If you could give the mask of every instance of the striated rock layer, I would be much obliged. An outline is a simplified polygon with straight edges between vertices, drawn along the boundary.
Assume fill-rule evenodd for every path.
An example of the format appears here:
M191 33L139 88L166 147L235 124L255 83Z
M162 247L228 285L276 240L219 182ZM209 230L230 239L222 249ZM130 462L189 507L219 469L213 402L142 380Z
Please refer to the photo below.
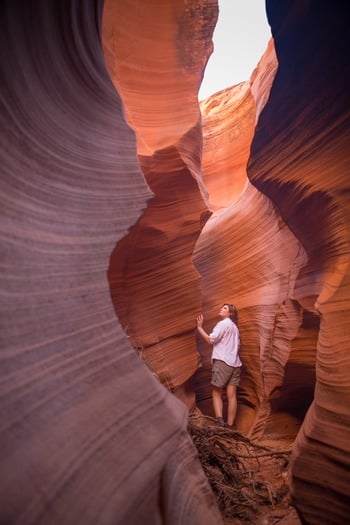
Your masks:
M299 85L298 101L284 97L293 90L294 63L286 86L282 82L276 91L283 66L284 54L277 54L279 67L275 81L277 63L273 40L250 81L224 91L202 103L204 141L202 162L204 190L199 171L200 153L199 116L192 95L198 86L198 71L187 64L203 65L203 56L187 53L187 59L178 51L185 48L178 43L179 27L191 26L186 17L194 12L187 6L182 16L174 17L176 3L164 2L153 16L127 3L125 13L109 2L105 8L104 44L109 70L125 104L127 118L136 133L140 164L154 196L145 213L113 252L109 272L113 304L131 342L157 377L191 407L194 401L191 381L198 359L192 340L193 318L199 306L199 280L190 263L190 258L196 239L210 212L215 212L205 226L194 250L193 261L201 276L202 304L208 328L215 322L218 306L225 300L234 300L239 308L244 368L239 394L238 428L257 438L274 433L295 435L314 397L315 371L324 318L320 306L331 289L339 284L346 269L345 231L319 230L316 225L324 224L332 203L326 186L315 192L300 163L301 153L310 153L298 128L303 95ZM209 350L197 341L202 367L196 375L194 386L197 402L202 407L209 398ZM163 46L157 46L142 18L154 20L157 15L168 29L158 35ZM319 519L323 511L308 515L295 489L296 505L310 521ZM337 246L339 256L333 269L323 253L325 247L331 252ZM315 483L310 489L309 507L317 506L320 493ZM337 225L346 225L341 209L331 207ZM347 514L347 507L336 504L335 520ZM288 179L281 171L296 172L299 164L301 177ZM284 148L293 139L297 140L297 149L286 152ZM295 16L292 10L285 15L285 30L289 31L289 16ZM184 104L180 109L173 104L174 95ZM255 187L247 181L247 166L250 154L248 174ZM199 7L202 22L206 20L205 12ZM127 24L136 42L126 33ZM145 67L152 75L144 77ZM268 141L275 137L274 148ZM275 170L282 175L273 179ZM340 490L335 500L343 498ZM322 144L315 142L315 151ZM305 433L306 423L299 434Z
M207 194L201 178L200 168L202 145L201 117L197 95L204 67L212 48L211 36L217 17L217 2L172 0L158 1L144 7L132 1L118 2L107 0L105 5L103 30L105 55L111 76L124 102L126 116L136 135L140 165L154 197L148 204L147 210L121 243L117 244L111 258L109 276L113 304L131 342L156 376L190 408L195 406L195 397L190 383L198 365L198 355L194 333L194 318L201 308L201 296L199 276L192 264L191 256L202 226L209 214L206 203Z
M345 14L339 4L331 9L326 2L266 2L273 38L250 80L221 92L198 105L197 94L206 61L212 49L211 36L217 17L217 1L158 0L150 3L106 0L103 18L101 1L54 2L9 0L1 3L2 72L1 115L3 126L1 157L1 237L0 521L6 523L178 523L220 524L221 518L186 431L187 407L209 409L210 349L195 338L195 316L202 308L208 330L215 323L221 302L231 300L238 305L244 367L239 392L238 428L256 439L270 435L298 434L293 453L291 487L302 520L311 524L343 524L349 520L349 340L349 101L349 41Z
M102 2L90 0L69 2L38 0L10 1L0 3L1 55L1 206L0 237L1 241L0 390L0 522L8 524L77 524L206 523L216 525L221 519L208 484L200 467L194 447L186 431L187 409L150 374L129 343L113 309L107 277L110 256L116 244L138 220L153 195L138 166L135 135L126 123L121 101L106 71L100 36ZM176 166L194 195L186 170L177 157ZM193 242L194 228L189 224L189 245Z
M194 263L201 275L203 306L209 331L217 319L218 307L224 301L234 302L239 309L241 341L241 354L245 367L239 391L239 401L238 424L240 429L256 437L263 433L270 411L271 394L276 398L276 391L282 387L285 367L290 356L291 344L302 322L302 309L293 304L299 271L306 263L307 257L298 240L294 237L269 200L252 187L247 178L247 165L256 122L261 111L266 103L277 66L277 62L272 39L263 57L250 80L217 93L201 103L204 139L203 158L203 178L209 191L209 204L214 212L202 232L194 253ZM203 367L196 375L195 387L199 406L206 410L210 404L210 353L208 347L198 341Z
M255 438L294 436L302 423L293 452L291 486L297 507L305 523L347 523L350 514L349 499L349 461L350 393L348 349L349 287L349 184L348 179L350 146L348 36L344 21L345 15L322 2L314 5L302 2L277 6L267 2L273 37L264 56L248 82L220 92L200 104L203 115L203 177L209 192L208 202L214 213L205 226L194 250L194 263L201 275L203 305L207 329L211 328L218 318L218 308L223 301L233 301L238 305L244 367L239 393L238 427ZM199 339L198 346L204 366L196 375L195 387L199 405L208 412L210 367L208 348ZM274 59L272 42L275 42L278 65ZM238 136L230 147L234 130ZM233 173L233 181L226 172Z
M237 199L243 190L247 181L246 167L254 130L255 116L255 106L254 99L251 93L249 81L215 94L200 103L202 116L203 140L202 173L204 182L209 194L208 207L213 211L224 209Z
M349 243L350 202L349 198L350 138L350 109L348 88L350 79L349 54L349 33L346 21L345 6L332 6L326 2L300 2L278 4L267 1L267 12L273 34L279 66L268 101L260 117L252 146L248 173L253 184L272 200L285 222L302 245L309 261L300 274L300 289L296 298L299 304L309 312L320 316L316 361L316 382L313 401L296 440L292 461L292 491L298 508L305 522L313 524L336 524L347 523L350 515L350 473L349 456L350 400L349 309L350 304Z

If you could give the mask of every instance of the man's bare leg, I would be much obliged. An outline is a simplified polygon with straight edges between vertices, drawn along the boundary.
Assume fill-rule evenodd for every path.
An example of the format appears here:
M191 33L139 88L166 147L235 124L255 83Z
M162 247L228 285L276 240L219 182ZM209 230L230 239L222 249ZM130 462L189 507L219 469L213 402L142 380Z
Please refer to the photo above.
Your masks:
M223 408L222 393L222 389L218 387L216 387L212 385L212 398L215 417L218 418L223 419Z
M236 417L237 409L237 402L236 391L237 387L233 385L228 385L226 388L226 392L228 404L227 411L227 422L229 426L233 425Z

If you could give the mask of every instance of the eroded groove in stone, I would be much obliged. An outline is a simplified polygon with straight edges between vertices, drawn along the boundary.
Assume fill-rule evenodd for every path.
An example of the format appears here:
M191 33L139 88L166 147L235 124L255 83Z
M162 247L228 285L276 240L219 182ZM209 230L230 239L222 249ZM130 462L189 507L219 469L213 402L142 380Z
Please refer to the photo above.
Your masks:
M140 217L152 194L142 175L137 158L135 135L126 123L121 103L105 67L99 32L102 2L89 0L69 2L40 0L23 2L11 0L1 3L1 173L1 263L0 470L0 523L73 524L145 523L145 515L151 523L183 523L184 508L191 523L220 523L220 516L186 431L187 412L182 404L167 392L142 364L129 343L113 309L107 277L109 258L117 242Z
M197 96L204 66L212 50L211 36L217 17L217 2L188 2L167 0L143 7L129 0L121 4L111 1L106 2L104 17L104 49L110 74L123 99L127 119L135 131L140 165L154 196L144 214L112 254L109 271L113 304L131 342L153 372L167 388L174 392L192 409L195 404L194 391L187 386L198 366L198 356L194 334L194 318L201 308L201 294L198 275L191 261L195 243L208 216L207 193L201 174L202 133L201 118Z
M349 364L348 345L349 295L350 291L349 270L349 184L348 180L350 143L349 138L350 114L348 88L350 77L348 28L345 22L345 6L333 8L326 2L305 4L301 1L289 6L267 1L267 12L271 25L279 65L268 103L260 117L253 143L248 174L254 185L272 199L285 221L303 245L310 260L300 276L301 287L298 301L311 311L321 315L317 347L316 384L313 403L298 435L292 461L292 487L298 508L307 523L345 523L349 515L349 441L346 437L349 431L350 413L350 391L348 377Z
M262 434L269 412L270 395L283 384L284 368L289 358L292 342L299 331L301 307L292 303L292 299L298 295L300 270L307 264L307 256L301 245L281 219L269 200L247 182L246 188L237 200L224 211L213 215L208 221L201 234L194 253L194 263L201 275L205 310L208 316L208 326L214 323L217 316L217 306L219 302L232 301L237 305L239 312L239 323L241 338L241 354L245 366L239 390L240 406L237 423L243 431L256 437ZM197 374L204 377L197 385L199 399L209 397L201 385L209 385L209 378L205 379L210 368L206 348L200 345L204 368Z

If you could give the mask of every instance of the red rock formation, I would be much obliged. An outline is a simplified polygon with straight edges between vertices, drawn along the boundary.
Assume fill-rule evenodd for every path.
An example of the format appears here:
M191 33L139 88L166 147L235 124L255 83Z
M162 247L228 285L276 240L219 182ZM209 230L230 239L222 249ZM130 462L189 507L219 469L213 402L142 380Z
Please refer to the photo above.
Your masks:
M291 301L297 271L305 258L298 243L283 223L267 199L263 198L248 182L246 169L258 111L262 110L275 74L277 63L272 40L262 60L252 75L252 80L217 93L202 103L204 144L203 153L203 178L209 191L209 204L215 212L206 225L197 244L194 254L194 262L202 277L203 309L208 318L208 330L214 324L220 303L233 300L239 308L242 345L241 353L245 361L245 373L241 383L240 394L239 425L246 433L261 434L268 412L270 394L282 385L284 366L288 360L292 335L285 337L286 343L283 352L278 346L273 352L270 345L275 329L276 320L287 307L286 301ZM199 341L199 347L204 367L197 374L195 387L199 404L206 412L210 406L210 350ZM262 327L256 319L257 312L263 308L269 311L269 319ZM286 248L286 253L280 253L278 248L282 243ZM258 233L264 223L264 234Z
M277 52L278 68L273 84L274 67L269 50L250 79L250 91L256 103L256 131L250 114L236 110L241 85L217 94L202 104L204 128L203 176L209 191L209 202L215 212L205 226L194 251L194 262L202 277L203 305L209 329L216 320L218 304L232 299L239 307L244 369L240 391L239 427L257 437L278 431L283 437L283 426L289 425L288 433L296 431L311 404L297 438L292 461L292 489L297 507L305 523L347 523L349 515L349 425L350 390L346 327L349 314L349 186L347 174L349 167L349 101L346 87L349 83L348 34L343 14L325 4L294 3L292 8L267 2ZM233 115L251 122L251 131L240 135L242 144L235 144L235 151L247 152L249 136L254 137L247 171L249 179L267 198L260 194L248 183L240 194L245 175L244 154L236 170L232 157L230 168L236 179L227 183L226 171L219 168L230 162L229 135ZM209 381L209 351L199 341L204 367L198 374L196 385L199 401L204 407L209 396L207 385ZM214 162L211 141L221 148ZM215 179L220 181L221 187L217 189ZM248 109L249 94L244 100Z
M7 0L1 4L2 93L0 110L3 124L1 159L1 372L0 519L7 523L144 523L145 517L155 523L220 523L220 517L186 431L187 409L165 390L138 358L134 346L159 380L192 408L196 397L191 384L198 360L193 318L202 305L208 327L215 322L219 303L231 299L239 306L244 368L239 395L239 428L257 438L274 431L282 436L287 422L295 433L304 418L293 452L291 489L305 524L347 524L349 513L349 360L348 356L349 280L349 183L348 27L340 4L330 8L326 2L266 3L274 39L249 82L225 90L203 103L203 180L201 174L201 120L196 94L211 47L211 35L217 16L216 1L159 1L148 4L106 1L101 37L101 1L73 2L67 10L61 2ZM196 374L195 390L199 404L205 405L208 395L209 349L197 343L204 367ZM106 61L118 95L107 73L101 46L102 39Z
M251 94L249 81L225 90L201 102L201 106L203 129L203 157L202 161L203 179L209 194L209 208L214 211L227 207L240 195L247 181L246 166L254 130L255 114L255 107L254 100Z
M205 65L213 48L211 37L217 19L218 9L216 0L198 0L194 1L174 0L157 0L149 4L142 4L129 0L121 2L106 0L104 8L103 39L104 50L111 77L121 93L128 121L136 133L138 150L139 155L151 156L157 151L172 147L194 127L198 124L200 117L197 97Z
M212 49L211 35L217 18L217 2L188 2L169 0L156 2L143 8L131 0L120 3L108 0L105 5L103 34L105 54L111 76L124 102L128 121L135 131L140 162L144 175L154 195L142 217L113 252L109 272L112 300L118 316L132 343L161 382L185 402L191 409L196 403L190 383L199 363L194 334L194 315L201 310L201 296L198 273L194 269L191 259L195 244L208 211L204 200L207 196L200 175L201 145L201 118L197 96L204 66Z
M103 3L90 0L69 2L38 0L1 2L1 123L1 260L0 473L0 523L68 524L185 523L221 523L220 515L186 430L188 410L153 378L131 347L113 309L107 275L110 256L116 244L139 218L152 194L141 173L137 160L135 136L125 121L123 108L106 70L99 32Z
M350 143L349 139L350 115L348 88L350 78L349 61L349 34L343 5L332 6L325 2L295 2L291 5L267 1L267 10L275 43L279 66L267 105L261 115L253 142L248 172L253 184L270 198L289 227L305 248L309 260L300 277L300 288L296 300L311 313L317 310L320 316L320 325L317 343L316 384L313 401L296 440L292 464L292 488L297 507L306 523L317 524L339 524L348 522L350 511L349 443L350 403L348 332L350 284L349 273L349 191Z
M245 366L240 388L240 405L238 423L240 429L257 437L262 431L267 419L270 395L283 385L284 368L291 354L291 343L296 336L302 323L302 311L293 302L299 286L298 274L307 261L305 251L283 222L269 200L248 183L245 190L237 200L222 213L213 215L207 223L197 244L194 256L195 265L202 276L203 298L203 308L206 313L208 329L215 323L220 302L234 301L239 310L239 323L242 343L241 354ZM197 376L208 376L209 352L207 347L200 345L204 367ZM198 397L204 399L211 394L202 390Z

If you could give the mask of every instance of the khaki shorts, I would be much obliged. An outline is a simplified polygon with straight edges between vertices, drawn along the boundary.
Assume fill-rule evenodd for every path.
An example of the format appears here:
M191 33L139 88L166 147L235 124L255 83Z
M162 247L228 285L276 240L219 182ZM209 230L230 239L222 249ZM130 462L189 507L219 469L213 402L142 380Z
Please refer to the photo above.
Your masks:
M223 361L215 359L214 358L212 368L212 374L211 385L221 388L229 385L238 386L240 381L241 367L233 367L228 365Z

